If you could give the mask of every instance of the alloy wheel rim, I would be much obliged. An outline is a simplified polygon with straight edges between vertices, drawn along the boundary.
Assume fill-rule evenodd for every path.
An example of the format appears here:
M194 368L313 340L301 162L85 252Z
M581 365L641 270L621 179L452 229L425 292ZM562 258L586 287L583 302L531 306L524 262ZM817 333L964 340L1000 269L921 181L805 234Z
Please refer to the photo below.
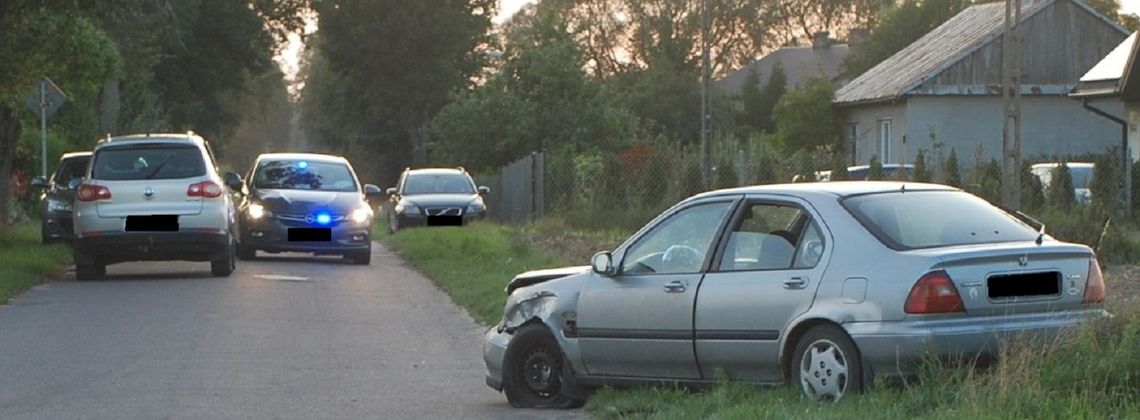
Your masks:
M800 374L801 385L805 394L813 400L823 402L832 402L839 401L845 394L848 387L848 363L847 356L833 341L826 339L815 340L806 350L801 359Z

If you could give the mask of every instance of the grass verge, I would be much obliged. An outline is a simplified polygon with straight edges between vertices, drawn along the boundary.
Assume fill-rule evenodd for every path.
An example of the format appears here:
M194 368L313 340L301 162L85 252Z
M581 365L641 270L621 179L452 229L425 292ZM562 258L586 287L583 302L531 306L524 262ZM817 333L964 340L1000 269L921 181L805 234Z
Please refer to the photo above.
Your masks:
M421 228L403 230L383 240L395 247L404 258L410 262L451 296L455 303L467 309L477 321L489 325L498 321L501 316L505 297L504 287L513 276L524 271L562 266L565 261L550 253L539 250L530 245L518 232L507 227L486 223L478 223L462 227Z
M59 273L61 267L71 261L71 252L66 244L41 245L38 221L32 221L0 231L0 304L7 303L10 297L43 282L47 278Z

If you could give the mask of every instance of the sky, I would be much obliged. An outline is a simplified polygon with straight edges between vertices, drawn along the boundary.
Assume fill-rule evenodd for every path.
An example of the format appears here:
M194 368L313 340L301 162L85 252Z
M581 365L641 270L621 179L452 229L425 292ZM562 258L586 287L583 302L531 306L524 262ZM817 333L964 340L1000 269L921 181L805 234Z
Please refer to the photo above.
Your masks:
M524 5L528 3L533 3L534 0L500 0L500 12L493 21L496 23L501 23L511 16ZM1140 3L1140 0L1124 0L1134 3Z

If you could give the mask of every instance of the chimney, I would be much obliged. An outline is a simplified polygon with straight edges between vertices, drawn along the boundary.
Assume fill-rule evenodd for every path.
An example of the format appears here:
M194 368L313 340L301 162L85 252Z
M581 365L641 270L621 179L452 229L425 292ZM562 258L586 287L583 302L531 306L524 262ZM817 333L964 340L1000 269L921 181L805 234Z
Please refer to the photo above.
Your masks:
M812 45L812 49L819 49L828 47L830 44L829 31L820 31L813 34Z
M869 29L865 28L856 28L850 30L848 38L848 44L849 48L854 49L860 47L869 35Z

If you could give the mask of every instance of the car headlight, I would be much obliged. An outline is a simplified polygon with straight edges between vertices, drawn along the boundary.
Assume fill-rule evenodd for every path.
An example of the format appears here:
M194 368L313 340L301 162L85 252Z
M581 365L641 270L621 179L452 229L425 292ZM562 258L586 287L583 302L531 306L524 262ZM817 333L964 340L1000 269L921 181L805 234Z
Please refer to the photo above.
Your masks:
M470 214L473 213L480 213L486 210L485 204L479 200L470 202L466 209L466 213Z
M355 209L351 212L350 217L353 222L360 224L366 223L371 217L372 213L369 208L365 207Z
M68 202L56 200L48 200L48 211L64 211L68 212L73 211L72 204Z
M247 213L251 219L258 219L264 217L268 213L261 204L250 204L247 209Z
M420 209L416 205L409 203L399 202L395 207L395 212L399 214L415 215L420 214Z

